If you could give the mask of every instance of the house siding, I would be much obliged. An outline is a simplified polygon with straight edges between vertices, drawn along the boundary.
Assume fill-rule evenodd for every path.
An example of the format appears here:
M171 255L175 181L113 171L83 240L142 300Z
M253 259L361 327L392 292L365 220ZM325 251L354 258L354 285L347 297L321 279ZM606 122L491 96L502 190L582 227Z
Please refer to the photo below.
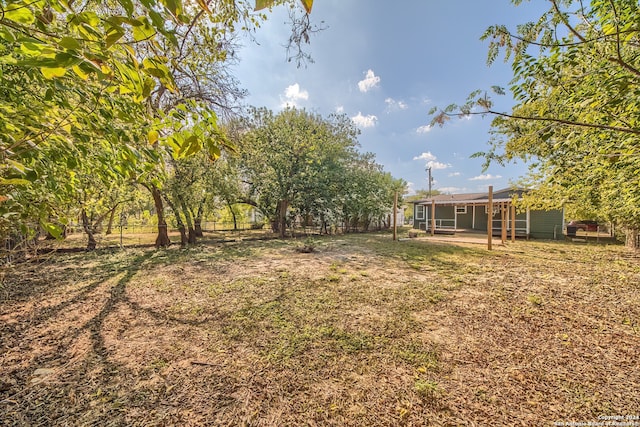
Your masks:
M532 238L545 239L558 239L562 237L563 223L563 210L552 210L550 211L530 211L530 235ZM555 237L554 234L554 228L555 230Z
M486 232L488 216L485 212L485 204L467 205L467 214L456 214L455 200L449 204L436 204L436 228L453 229L455 219L456 228ZM547 211L529 211L529 222L528 237L540 239L557 239L562 237L562 232L564 216L564 211L560 209ZM431 222L431 204L423 204L424 219L417 219L417 205L414 205L414 229L429 230ZM525 234L527 212L521 212L516 215L516 225L518 237ZM494 224L494 233L500 233L500 212L493 216ZM496 197L504 199L512 193L506 191L495 193ZM482 203L482 198L476 197L476 203ZM511 230L511 217L506 228ZM457 206L465 206L461 204Z
M474 206L475 212L475 225L474 230L483 231L487 231L488 216L485 212L485 205L478 205Z
M436 220L441 219L449 220L453 220L454 219L455 211L455 207L453 206L436 206Z
M457 215L457 228L462 229L472 229L473 225L473 212L474 206L467 206L467 214L459 213Z

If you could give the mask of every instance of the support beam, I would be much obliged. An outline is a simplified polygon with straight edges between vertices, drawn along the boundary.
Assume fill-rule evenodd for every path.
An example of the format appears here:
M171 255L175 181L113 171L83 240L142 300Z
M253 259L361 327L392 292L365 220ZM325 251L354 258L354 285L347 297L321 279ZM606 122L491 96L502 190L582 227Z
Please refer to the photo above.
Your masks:
M488 197L487 210L488 214L487 233L488 239L487 246L488 250L492 250L492 243L493 221L493 186L489 186Z
M510 205L511 211L511 241L515 243L516 231L516 213L515 206L512 202Z
M435 213L435 200L432 199L431 218L431 235L434 236L435 234L436 217Z
M507 238L507 214L506 203L502 202L501 204L500 202L501 222L501 240L503 244L506 242Z

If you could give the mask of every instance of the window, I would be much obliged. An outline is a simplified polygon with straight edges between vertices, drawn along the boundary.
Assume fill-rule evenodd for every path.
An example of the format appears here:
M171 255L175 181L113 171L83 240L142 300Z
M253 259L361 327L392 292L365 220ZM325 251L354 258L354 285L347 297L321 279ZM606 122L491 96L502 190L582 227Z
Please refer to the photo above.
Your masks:
M456 213L459 214L467 214L467 206L465 205L463 206L456 206Z
M493 216L494 216L500 212L499 206L495 206L494 204L493 209L493 213L492 211ZM486 205L484 206L485 214L488 214L488 206Z
M417 220L424 220L425 218L425 206L423 205L416 205L415 218Z

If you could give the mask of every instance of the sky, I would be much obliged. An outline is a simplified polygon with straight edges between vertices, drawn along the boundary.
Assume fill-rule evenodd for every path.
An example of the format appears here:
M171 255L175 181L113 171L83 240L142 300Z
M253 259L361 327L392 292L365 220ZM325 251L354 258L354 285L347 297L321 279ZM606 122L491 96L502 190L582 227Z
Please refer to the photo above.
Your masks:
M431 107L443 108L452 103L463 103L471 92L477 89L489 90L492 85L507 87L513 76L510 66L500 58L491 66L487 65L488 42L479 39L489 25L502 24L514 31L517 25L539 18L546 4L538 0L515 7L508 0L407 0L400 2L361 0L314 0L311 21L325 29L312 37L305 49L315 61L301 67L287 60L286 46L290 33L286 8L276 8L255 35L255 40L244 39L238 54L240 60L233 71L241 86L249 91L246 104L278 111L290 105L326 116L335 112L347 114L360 130L359 141L362 151L375 153L377 162L395 177L408 181L410 192L428 188L427 167L432 168L433 188L448 193L486 192L490 184L496 189L505 188L527 173L527 165L521 162L504 166L493 164L485 171L482 158L471 158L471 154L489 149L491 116L473 116L461 119L454 118L442 127L429 127ZM496 109L507 112L513 104L511 95L494 97Z

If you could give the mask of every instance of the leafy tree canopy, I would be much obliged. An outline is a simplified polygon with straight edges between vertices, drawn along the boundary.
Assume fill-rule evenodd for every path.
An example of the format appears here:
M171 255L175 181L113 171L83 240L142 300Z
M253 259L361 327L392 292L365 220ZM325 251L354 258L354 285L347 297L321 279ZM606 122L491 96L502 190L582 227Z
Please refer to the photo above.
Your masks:
M106 2L54 0L0 0L0 191L0 228L5 229L18 220L25 224L30 220L52 230L49 219L65 194L73 194L75 179L71 179L65 169L73 171L80 165L87 164L87 157L97 146L112 154L95 157L109 162L92 170L108 181L113 172L129 179L138 179L162 161L165 149L177 160L203 149L214 159L230 144L218 127L218 113L243 95L233 83L216 85L209 82L230 81L224 70L211 65L224 62L232 50L231 40L239 30L249 31L259 26L266 15L254 12L253 2L229 0L184 2L180 0L115 0ZM295 0L281 0L267 4L293 4ZM67 191L49 194L62 184ZM313 2L306 1L303 6L309 11ZM34 213L33 203L43 205Z
M530 165L530 174L523 182L537 189L528 198L528 203L542 207L552 207L568 203L578 212L635 228L640 227L640 150L638 142L640 131L640 29L638 24L639 6L636 0L592 0L588 2L568 0L549 0L549 10L534 21L522 24L514 32L501 25L491 26L482 37L490 42L488 62L492 63L502 53L513 69L514 77L509 88L517 103L509 113L493 109L493 94L505 94L505 89L493 87L491 95L483 91L472 92L466 103L432 110L434 124L443 124L452 117L477 114L494 116L490 150L476 155L484 156L487 162L505 162L524 158ZM517 6L523 0L512 0Z

